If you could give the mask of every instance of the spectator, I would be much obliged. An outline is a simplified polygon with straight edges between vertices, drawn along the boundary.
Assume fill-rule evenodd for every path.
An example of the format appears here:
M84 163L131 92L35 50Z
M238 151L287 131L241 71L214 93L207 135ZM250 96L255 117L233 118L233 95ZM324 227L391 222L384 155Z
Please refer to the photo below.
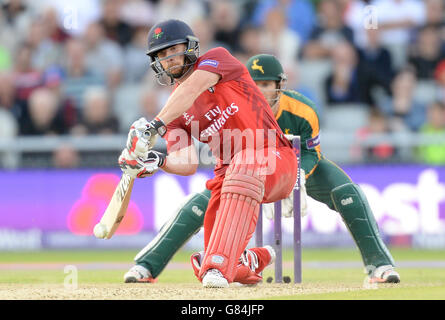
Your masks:
M378 70L382 77L386 77L390 79L393 77L393 69L391 56L389 51L381 45L380 37L381 39L381 31L378 29L367 29L366 32L366 45L362 48L358 50L361 59L371 65Z
M319 24L314 28L306 45L303 50L303 57L307 59L323 59L330 58L332 51L339 43L347 41L348 42L353 43L353 31L343 23L342 12L339 3L335 0L322 0L319 8Z
M10 52L15 52L20 44L21 39L23 39L28 30L31 23L31 11L23 0L12 0L8 1L3 1L0 5L0 34L1 44Z
M141 116L145 117L147 119L152 119L158 114L162 107L162 105L156 87L152 87L154 88L147 88L147 89L143 91L141 99Z
M7 120L12 116L14 119L14 128L18 127L18 124L23 122L29 117L28 114L25 102L20 103L16 98L16 94L14 84L14 79L11 73L1 72L0 75L0 111L4 114L8 113L10 115L4 117L7 121L11 123L11 121ZM4 132L11 132L8 128L12 128L11 124L9 126L5 123L5 127ZM0 122L0 127L4 125ZM18 130L14 129L15 130L18 132Z
M380 31L377 29L369 29L365 31L367 40L364 48L358 49L359 63L359 69L362 70L360 79L363 89L363 98L364 102L371 105L375 105L376 103L373 93L374 88L379 87L383 89L387 94L391 95L391 82L394 76L392 58L390 52L380 44Z
M368 39L367 30L374 28L374 30L378 29L378 15L373 16L372 13L377 14L377 12L372 12L371 9L366 8L371 4L371 0L354 0L348 1L346 0L347 4L344 7L344 14L343 14L345 25L349 27L353 31L354 39L354 45L359 48L363 48L367 46ZM372 25L372 23L376 23L376 25Z
M122 50L117 43L106 38L103 27L98 23L93 23L88 26L84 36L84 40L86 47L86 52L85 59L88 69L97 75L106 79L107 86L112 90L116 88L120 83L122 79L123 69L123 54Z
M41 72L32 67L32 47L28 44L22 44L18 49L15 55L15 64L13 74L14 80L14 84L17 98L20 102L25 104L33 90L42 85L42 77Z
M152 26L157 18L155 15L155 9L152 3L148 1L142 0L130 0L122 3L121 11L121 15L122 19L130 25L134 27L145 26L149 30L150 26Z
M284 72L287 76L286 89L297 91L314 102L321 123L323 120L323 104L319 100L317 96L311 88L301 83L300 78L298 63L294 61L294 62L283 66Z
M76 110L81 110L83 107L83 103L82 98L86 90L89 86L100 85L104 85L104 79L90 71L90 69L86 66L85 57L86 51L84 43L78 39L71 39L67 41L65 48L66 56L66 64L64 70L66 77L63 84L62 93L67 101L64 103L69 103L73 105Z
M66 99L63 93L63 83L64 85L63 70L58 66L52 66L45 70L43 77L43 86L51 90L55 95L60 103L60 108L61 116L67 128L71 128L77 121L78 113L76 109L76 105L69 99Z
M248 59L254 55L258 54L258 52L261 52L260 37L261 33L261 29L252 25L247 25L242 28L240 36L240 52L234 54L242 63L246 63Z
M235 3L229 0L221 0L219 1L212 1L210 4L210 16L209 18L214 27L215 37L215 41L220 43L230 51L241 52L240 39L241 29L240 20L240 13Z
M156 20L161 21L169 19L178 19L183 21L190 25L196 20L205 17L205 9L202 1L198 0L160 0L157 6ZM225 0L219 0L217 1L210 1L213 2L220 2ZM236 15L236 12L232 12L232 14Z
M43 86L44 86L50 89L60 98L61 98L61 88L63 80L63 71L61 67L57 65L55 65L46 69L43 74L42 78Z
M425 5L426 17L426 25L432 25L438 27L443 27L444 25L444 10L445 12L444 4L443 0L424 0Z
M439 62L434 72L434 76L435 82L437 86L437 100L443 103L445 103L445 59Z
M0 109L5 109L12 113L16 112L17 104L15 93L14 81L12 75L6 72L0 72Z
M129 44L133 36L134 31L132 27L121 18L121 5L122 1L118 0L104 0L103 3L103 14L102 18L100 22L105 30L105 35L110 39L118 43L122 46Z
M445 4L443 0L425 0L426 14L426 21L425 25L429 26L433 26L437 29L439 36L442 48L444 47L445 39L445 21L444 17L445 11Z
M63 28L59 22L56 9L50 6L45 8L41 14L41 20L44 21L47 30L47 34L50 39L55 43L61 45L67 41L70 37L67 31Z
M373 4L378 12L378 28L382 31L381 40L383 45L403 45L405 46L409 44L412 31L425 23L426 19L425 5L423 1L413 0L384 0L382 1L377 1Z
M14 140L18 132L18 124L16 120L13 116L8 110L1 107L0 105L0 141L14 143ZM15 153L10 151L8 148L0 149L0 168L12 168L17 166L17 157ZM3 151L9 151L7 152L1 152Z
M52 157L53 167L61 169L69 169L78 167L80 163L80 159L79 154L73 147L67 144L59 147L53 152Z
M65 133L66 128L60 116L59 109L59 105L55 94L48 89L44 88L39 88L32 93L29 99L28 109L29 115L29 121L20 123L21 126L20 131L22 135L53 135Z
M47 22L40 18L36 18L38 19L33 20L31 25L26 36L25 40L32 50L32 66L37 70L42 71L49 67L53 65L59 64L62 55L60 46L56 43L50 38L48 33Z
M297 59L300 47L300 39L297 33L286 26L286 17L283 11L279 9L272 9L267 14L263 29L260 37L262 52L272 54L278 58L283 64L291 64Z
M397 155L397 150L393 145L386 141L382 141L373 146L369 147L365 147L361 149L362 157L363 162L388 162L396 159ZM358 136L359 143L367 139L373 135L378 135L387 134L391 131L387 120L385 116L377 109L372 109L370 113L368 126L359 130L357 134Z
M111 111L110 100L106 89L101 87L92 87L85 92L84 101L84 107L81 114L81 119L79 123L71 129L71 133L77 135L99 134L102 135L113 134L118 132L118 120Z
M358 58L355 50L349 43L344 42L337 45L336 47L332 49L332 58L333 66L331 74L329 74L325 81L325 95L328 104L345 103L358 103L363 101L363 89L360 81L362 72L358 67Z
M200 42L199 47L200 45L200 49L201 55L211 49L219 46L223 46L223 44L215 41L215 30L213 25L210 19L198 19L193 22L191 27Z
M280 8L286 15L287 26L298 34L302 44L306 43L316 23L316 15L311 1L307 0L263 0L265 1L260 1L253 14L252 23L258 27L262 26L269 11L276 8Z
M70 36L77 37L83 35L86 31L87 28L91 23L99 21L102 13L101 0L80 0L65 2L67 1L53 0L44 0L46 7L51 7L55 9L57 13L58 21L61 21L64 29ZM43 4L39 1L29 1L30 5L35 6L37 10Z
M435 102L428 107L428 117L427 123L424 124L421 129L420 132L424 134L432 134L443 137L445 136L445 105L441 102ZM424 145L418 148L417 153L418 159L424 163L432 165L445 165L445 144L438 144L432 143L430 144Z
M411 51L409 58L409 62L415 67L417 77L424 80L433 79L434 75L434 71L441 60L445 58L445 52L441 42L439 31L436 26L431 25L420 28L418 35L417 40Z
M392 85L392 97L388 96L379 106L384 115L389 118L389 122L393 131L403 131L407 130L416 131L422 126L426 119L426 113L425 106L415 100L414 93L417 81L414 69L407 67L399 72L394 79Z
M124 58L123 65L125 66L124 71L124 79L126 83L133 83L140 82L144 77L150 69L149 61L149 57L146 56L147 46L147 31L145 27L136 28L131 42L125 47L124 52Z

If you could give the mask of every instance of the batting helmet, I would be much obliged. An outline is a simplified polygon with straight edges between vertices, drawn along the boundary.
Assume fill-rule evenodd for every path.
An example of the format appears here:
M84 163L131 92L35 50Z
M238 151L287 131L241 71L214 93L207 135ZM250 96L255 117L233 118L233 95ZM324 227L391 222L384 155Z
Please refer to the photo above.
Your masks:
M174 83L172 75L168 73L168 71L164 70L157 55L158 52L169 47L182 43L186 44L186 49L183 53L186 59L184 67L193 65L197 60L199 56L199 39L194 34L191 28L187 24L179 20L171 19L155 24L150 30L148 34L148 49L147 54L151 60L151 68L155 71L158 81L163 74L167 74L171 80L170 84Z

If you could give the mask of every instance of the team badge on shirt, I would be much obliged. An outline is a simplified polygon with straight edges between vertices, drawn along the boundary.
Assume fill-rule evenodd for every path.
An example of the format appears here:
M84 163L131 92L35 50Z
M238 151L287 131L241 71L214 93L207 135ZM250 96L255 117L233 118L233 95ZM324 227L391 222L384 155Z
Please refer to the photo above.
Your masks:
M306 140L306 145L308 149L312 149L316 147L320 144L320 140L319 135L316 136L310 139Z
M218 67L219 63L219 62L215 60L206 59L202 61L201 61L198 66L198 67L205 66Z

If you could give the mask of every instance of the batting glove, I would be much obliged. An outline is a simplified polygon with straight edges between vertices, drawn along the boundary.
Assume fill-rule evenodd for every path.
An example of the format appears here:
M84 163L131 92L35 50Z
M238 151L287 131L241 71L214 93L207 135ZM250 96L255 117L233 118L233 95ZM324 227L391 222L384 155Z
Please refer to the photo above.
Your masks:
M148 151L152 149L155 145L158 135L163 136L166 132L166 128L164 124L160 119L156 118L149 122L144 118L142 117L131 125L127 140L126 146L128 150L130 155L136 158L146 159Z
M155 151L148 151L146 159L135 158L134 156L130 155L127 149L124 149L121 154L119 158L119 165L122 171L132 177L136 178L144 178L152 175L165 165L166 161L166 155L162 153Z

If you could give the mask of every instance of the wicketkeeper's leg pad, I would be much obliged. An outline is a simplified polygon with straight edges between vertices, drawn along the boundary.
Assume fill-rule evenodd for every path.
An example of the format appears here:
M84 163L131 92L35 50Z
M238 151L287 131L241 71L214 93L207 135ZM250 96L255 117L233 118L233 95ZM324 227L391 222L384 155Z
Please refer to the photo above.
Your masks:
M164 225L156 237L144 248L139 252L135 258L135 262L149 269L155 279L164 269L175 253L187 242L190 237L199 231L202 226L210 195L210 190L204 190L203 192L192 194L187 197L179 206L172 216Z
M361 253L365 266L376 267L383 265L394 265L394 261L386 246L383 242L379 233L378 227L371 209L365 195L359 186L353 183L348 183L332 189L331 198L337 212L339 212L346 225L354 239Z
M264 188L265 176L263 175L265 162L257 159L252 163L246 159L246 149L235 156L226 173L222 188L220 205L212 231L200 273L201 279L208 269L214 268L220 270L229 283L233 281L236 272L235 268L242 253L246 247L255 229L259 211L260 204L264 196Z

